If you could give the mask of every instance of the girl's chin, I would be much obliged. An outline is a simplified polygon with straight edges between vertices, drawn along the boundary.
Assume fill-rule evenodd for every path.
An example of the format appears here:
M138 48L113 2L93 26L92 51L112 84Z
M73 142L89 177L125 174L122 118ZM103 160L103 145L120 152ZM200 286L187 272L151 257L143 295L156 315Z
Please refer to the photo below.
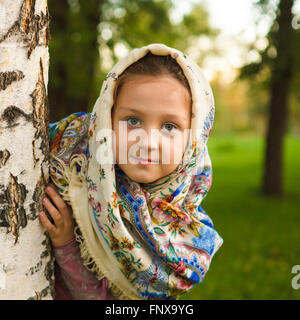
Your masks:
M132 180L139 183L150 183L160 178L160 176L154 174L154 172L150 169L141 168L137 168L137 166L133 166L135 167L127 168L121 167L121 168L126 175Z
M152 178L149 178L141 175L137 176L136 174L133 175L127 174L128 177L132 179L130 180L136 181L134 182L146 184L151 183L159 178L159 177L153 179L153 175L152 174Z
M127 176L132 180L139 183L148 184L153 182L161 178L166 176L176 169L176 167L167 168L170 170L159 170L158 166L156 165L128 165L120 164L118 165Z

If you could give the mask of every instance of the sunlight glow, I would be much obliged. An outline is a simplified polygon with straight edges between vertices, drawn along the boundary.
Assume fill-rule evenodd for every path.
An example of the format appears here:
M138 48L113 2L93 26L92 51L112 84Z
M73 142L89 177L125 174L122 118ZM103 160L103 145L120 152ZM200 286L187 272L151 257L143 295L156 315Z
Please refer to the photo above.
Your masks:
M207 8L209 15L209 21L211 26L220 30L220 34L214 42L207 36L201 36L190 51L191 57L197 60L198 56L212 49L213 48L217 50L217 54L209 54L202 62L202 68L210 81L217 75L225 82L231 82L237 74L237 69L247 63L258 61L259 57L258 53L254 50L248 51L247 45L254 42L257 50L263 50L267 45L266 35L274 18L270 15L260 16L259 23L255 25L260 12L255 7L255 0L196 0L184 0L186 1L172 0L177 9L172 14L174 21L178 21L193 8L193 4L202 3ZM278 0L274 0L274 6Z

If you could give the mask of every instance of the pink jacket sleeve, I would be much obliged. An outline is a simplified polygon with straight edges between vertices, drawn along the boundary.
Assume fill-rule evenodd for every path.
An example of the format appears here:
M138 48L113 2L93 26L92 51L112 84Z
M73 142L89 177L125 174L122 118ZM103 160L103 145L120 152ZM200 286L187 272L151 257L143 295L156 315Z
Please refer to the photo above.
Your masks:
M80 253L79 245L74 238L72 240L61 246L53 246L56 261L55 266L55 278L56 300L115 300L116 298L111 295L108 288L108 280L105 278L98 280L93 272L89 271L84 265Z

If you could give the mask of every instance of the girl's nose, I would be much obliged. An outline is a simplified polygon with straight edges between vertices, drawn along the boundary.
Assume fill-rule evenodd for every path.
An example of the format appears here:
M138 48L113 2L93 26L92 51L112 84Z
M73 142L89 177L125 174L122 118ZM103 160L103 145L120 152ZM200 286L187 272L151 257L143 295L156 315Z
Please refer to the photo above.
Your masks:
M158 149L159 145L159 139L160 133L158 129L148 129L150 130L145 130L144 134L140 136L139 145L142 150L146 150L150 151Z

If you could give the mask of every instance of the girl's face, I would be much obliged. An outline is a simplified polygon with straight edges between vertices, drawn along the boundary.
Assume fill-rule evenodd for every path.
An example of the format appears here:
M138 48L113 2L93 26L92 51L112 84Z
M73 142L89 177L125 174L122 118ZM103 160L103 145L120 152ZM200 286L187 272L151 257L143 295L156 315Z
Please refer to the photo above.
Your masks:
M112 110L112 128L115 134L116 154L116 162L128 177L137 182L142 183L149 183L167 175L175 170L182 158L186 145L188 136L184 136L184 129L189 129L191 125L191 99L188 89L176 79L170 76L148 76L140 75L128 79L123 85L119 93ZM151 164L143 164L149 159L153 160Z

